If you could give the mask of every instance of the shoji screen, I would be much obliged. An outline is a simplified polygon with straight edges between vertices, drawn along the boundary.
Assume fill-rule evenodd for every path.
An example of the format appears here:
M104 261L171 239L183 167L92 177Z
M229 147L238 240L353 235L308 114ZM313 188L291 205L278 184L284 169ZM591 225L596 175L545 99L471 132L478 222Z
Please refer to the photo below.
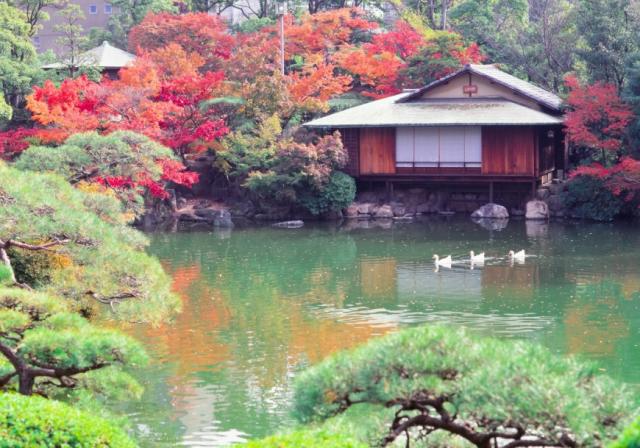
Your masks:
M417 127L415 130L415 167L436 167L439 159L439 128L435 127Z
M464 166L465 142L465 136L464 127L459 127L444 127L440 128L440 157L441 167L460 167Z
M396 131L396 167L432 168L445 167L460 167L477 168L482 166L482 131L480 126L451 126L447 127L399 127Z
M410 127L398 127L396 130L396 167L412 167L414 159L414 128Z
M482 161L482 131L480 126L471 126L465 128L465 166L471 168L477 168L481 167Z

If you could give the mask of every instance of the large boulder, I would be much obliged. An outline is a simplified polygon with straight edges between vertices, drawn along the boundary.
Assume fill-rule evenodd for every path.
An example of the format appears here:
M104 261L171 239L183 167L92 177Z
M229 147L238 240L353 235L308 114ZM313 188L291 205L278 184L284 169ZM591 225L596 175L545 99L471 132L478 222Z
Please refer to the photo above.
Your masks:
M471 214L472 218L481 219L508 219L509 215L508 210L503 206L498 204L492 203L487 203L476 210Z
M526 207L525 219L529 220L547 220L549 217L549 208L546 202L539 200L532 200L527 202Z
M391 206L392 211L394 216L397 217L401 217L405 215L407 213L405 205L401 203L392 203Z
M368 215L372 214L374 207L375 209L375 204L373 203L366 202L364 203L359 203L357 206L357 211L358 215Z
M218 211L218 214L214 217L213 222L213 226L220 228L232 228L234 225L231 217L231 213L227 210L223 209Z
M353 218L357 218L358 216L358 204L354 203L353 203L347 207L344 212L345 217L350 219Z
M377 218L381 219L393 218L394 214L391 206L387 204L386 204L379 207L375 210L374 217Z

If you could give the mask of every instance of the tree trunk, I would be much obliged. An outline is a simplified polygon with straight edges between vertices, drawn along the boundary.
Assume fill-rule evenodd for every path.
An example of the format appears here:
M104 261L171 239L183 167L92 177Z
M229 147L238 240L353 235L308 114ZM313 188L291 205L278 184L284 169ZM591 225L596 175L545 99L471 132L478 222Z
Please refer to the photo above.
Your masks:
M441 21L441 30L446 30L447 26L448 16L447 18L448 12L449 0L442 0Z
M10 260L2 242L0 242L0 261L8 268L9 272L10 278L13 284L16 284L17 282L13 268Z
M33 390L34 383L35 377L28 371L19 372L19 393L23 395L31 395Z

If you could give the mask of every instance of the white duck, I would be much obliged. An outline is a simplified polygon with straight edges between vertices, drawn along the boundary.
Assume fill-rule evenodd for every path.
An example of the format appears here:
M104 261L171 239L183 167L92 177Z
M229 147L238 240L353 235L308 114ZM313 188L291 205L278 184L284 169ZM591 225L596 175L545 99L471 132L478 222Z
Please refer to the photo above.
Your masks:
M451 268L452 264L452 259L451 255L448 256L441 259L439 257L437 254L434 254L433 257L436 267L442 266L447 268Z
M515 253L512 249L508 254L511 261L515 261L519 263L524 263L525 261L526 253L525 255L525 250L521 250Z
M470 260L472 264L483 264L485 261L485 253L483 252L476 255L474 251L470 251Z

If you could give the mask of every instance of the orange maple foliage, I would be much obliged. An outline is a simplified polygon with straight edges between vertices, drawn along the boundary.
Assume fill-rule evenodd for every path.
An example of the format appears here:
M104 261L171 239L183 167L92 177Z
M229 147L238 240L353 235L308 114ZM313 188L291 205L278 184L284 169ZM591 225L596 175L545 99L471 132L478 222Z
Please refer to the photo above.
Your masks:
M48 79L41 88L35 88L33 93L27 97L28 103L27 107L35 121L45 126L55 124L60 133L65 137L74 132L90 131L99 127L99 119L87 112L93 108L97 85L83 76L75 79L65 79L58 88Z
M201 109L201 102L216 97L224 75L219 72L208 72L202 76L195 70L200 60L196 57L190 57L179 47L171 46L166 49L152 52L150 56L140 56L133 65L121 70L117 79L104 79L99 83L93 82L84 77L65 80L59 88L47 81L42 88L36 87L33 94L27 98L27 108L31 111L36 122L66 135L91 130L107 133L117 130L131 130L145 135L175 149L178 154L201 151L209 143L226 134L227 130L224 121L215 108ZM161 61L164 56L178 54L185 61L191 61L191 70L179 76L173 76L172 69L168 69L155 62L152 56Z
M207 61L197 53L189 53L181 46L177 43L173 42L166 46L146 52L142 52L141 56L153 62L160 76L165 80L175 77L182 76L197 76Z
M404 62L391 52L384 50L378 53L366 48L351 46L334 55L333 60L339 68L353 75L358 81L359 87L365 91L364 94L375 98L387 96L400 91L395 87L398 71L404 66Z
M336 51L343 45L352 43L355 33L377 29L379 24L366 19L364 10L357 8L343 8L334 10L320 12L312 15L305 15L298 22L290 15L286 17L285 32L286 50L287 56L300 55L306 56L321 54L327 55Z
M348 91L351 84L352 78L346 75L335 75L335 66L332 64L319 63L316 65L309 65L304 67L301 72L295 72L290 74L287 78L289 90L292 99L297 106L307 111L312 112L326 111L328 108L328 100L333 97L339 95Z
M188 54L199 54L206 62L206 69L211 70L219 69L222 61L229 58L234 44L234 38L229 32L227 24L217 16L205 13L174 14L166 13L149 13L143 21L132 29L129 35L129 48L138 53L148 52L162 48L173 43L180 45Z

